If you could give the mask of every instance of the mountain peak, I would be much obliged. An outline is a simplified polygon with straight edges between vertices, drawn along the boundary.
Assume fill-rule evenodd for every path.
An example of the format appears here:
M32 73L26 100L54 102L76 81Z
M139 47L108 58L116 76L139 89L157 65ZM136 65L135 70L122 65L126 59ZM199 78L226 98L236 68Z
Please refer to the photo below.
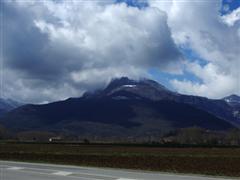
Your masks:
M9 108L7 109L15 108L21 105L22 104L18 102L11 99L0 98L0 108Z
M159 90L162 90L169 91L166 87L153 80L144 78L145 79L140 80L140 83L143 84L148 85Z
M110 91L116 88L126 85L137 85L138 83L137 81L130 79L127 77L123 77L119 78L116 78L111 80L111 81L106 88L105 91Z
M224 98L223 99L227 104L236 109L237 109L238 114L239 113L240 103L240 96L236 95L237 94L233 94ZM236 113L235 111L234 113Z
M0 98L0 116L11 110L16 108L22 105L22 104L11 99Z
M237 94L233 94L227 97L236 98L240 99L240 96L236 95Z
M88 92L84 94L84 97L110 97L118 99L120 97L125 99L134 98L144 98L152 100L157 100L164 99L171 96L175 94L162 85L157 82L153 80L147 79L146 78L138 80L129 79L128 77L120 77L122 78L118 78L112 79L112 80L107 86L105 89L99 91L99 90L92 93L88 93Z
M103 90L104 94L105 95L110 96L116 98L119 96L122 98L128 99L133 97L135 98L139 98L139 97L148 99L153 100L157 100L164 99L173 95L175 94L169 90L165 87L157 82L156 81L144 78L145 79L135 80L130 79L127 77L120 77L122 78L117 78L112 80L107 87ZM123 96L124 93L124 98Z
M120 77L122 78L118 78L112 79L112 80L106 88L105 90L110 90L121 87L133 87L138 85L151 86L153 88L160 89L164 90L169 91L167 88L157 82L156 81L145 78L138 80L129 79L128 77Z
M240 96L236 95L237 94L234 94L230 95L226 97L222 98L227 102L235 102L233 103L237 102L240 103Z

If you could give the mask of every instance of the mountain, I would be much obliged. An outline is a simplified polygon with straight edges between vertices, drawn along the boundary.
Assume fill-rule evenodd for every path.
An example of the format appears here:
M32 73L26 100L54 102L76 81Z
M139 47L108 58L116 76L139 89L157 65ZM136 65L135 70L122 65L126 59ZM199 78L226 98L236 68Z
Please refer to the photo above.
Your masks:
M234 94L229 96L228 96L222 99L225 101L230 105L233 106L240 106L240 96L238 96Z
M205 129L222 131L236 127L235 121L227 119L228 112L222 111L231 107L223 100L211 100L206 98L193 96L182 95L171 91L154 81L146 79L137 81L128 79L127 77L112 80L106 88L92 92L86 92L81 98L70 98L66 100L42 105L24 105L9 112L0 119L0 123L15 132L24 131L47 131L85 136L98 137L118 137L118 138L151 136L158 137L177 129L189 127L200 127Z
M6 99L0 98L0 116L1 116L10 111L13 109L17 108L18 107L22 105L20 103L10 99Z
M240 96L235 95L231 95L229 96L228 96L222 99L228 104L228 105L232 107L232 114L239 123L240 121Z
M122 77L122 78L112 80L111 82L105 89L96 91L97 92L89 93L88 92L83 95L86 98L90 98L103 97L112 96L116 98L125 98L120 95L121 94L126 94L130 95L131 94L137 98L145 98L154 101L162 100L166 99L170 99L175 95L177 95L175 93L170 91L166 88L158 83L152 80L144 79L137 81L131 80L126 77Z
M93 92L95 93L87 93L83 96L90 98L91 96L92 98L110 96L117 96L114 98L125 98L120 96L123 94L132 94L132 96L137 96L141 98L145 98L154 101L165 100L172 101L180 103L188 104L194 107L205 111L215 116L225 120L237 126L240 126L240 117L235 116L234 113L236 110L228 103L224 100L220 99L215 100L197 96L184 95L170 91L165 87L158 83L152 80L147 79L143 79L139 81L130 80L126 77L121 78L113 80L104 90Z
M228 103L223 100L219 99L210 99L203 97L195 96L181 95L175 100L178 102L189 104L199 109L201 109L214 115L215 116L225 120L237 126L240 126L240 118L234 116L233 114L234 108L228 104Z

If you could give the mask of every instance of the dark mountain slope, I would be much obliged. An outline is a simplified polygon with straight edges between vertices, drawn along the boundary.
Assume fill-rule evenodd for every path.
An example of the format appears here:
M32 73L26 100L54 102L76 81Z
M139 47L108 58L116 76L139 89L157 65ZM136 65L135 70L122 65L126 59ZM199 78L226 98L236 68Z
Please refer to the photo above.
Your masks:
M80 134L88 132L96 135L100 135L105 132L104 128L100 130L101 134L97 134L93 131L100 125L107 126L108 136L118 133L124 135L124 133L133 136L141 134L152 133L153 129L160 134L179 128L182 128L195 126L207 129L216 130L225 130L231 128L235 128L231 124L208 113L186 104L178 103L171 101L161 100L163 101L151 101L144 99L125 99L117 100L110 97L106 98L89 99L79 98L74 98L59 102L45 105L27 105L14 110L6 115L1 121L6 127L15 131L36 130L62 131L69 132L76 134ZM91 124L91 126L87 128L83 125L87 124Z
M235 95L232 95L228 96L222 99L228 104L228 105L232 107L232 114L235 119L235 122L236 120L239 125L240 123L240 96Z
M240 96L238 96L234 94L229 96L228 96L222 99L225 101L230 105L234 107L240 107Z
M1 116L13 109L18 107L22 105L21 104L17 102L10 99L6 99L0 98L0 116Z
M236 116L236 105L234 107L223 99L210 99L203 97L198 96L184 95L177 93L171 91L166 88L160 84L152 80L145 79L138 81L131 80L126 77L121 78L113 80L104 90L97 91L93 93L86 93L83 97L89 98L93 98L111 96L115 96L115 98L125 98L122 96L118 96L118 94L126 94L131 93L135 96L139 98L145 98L154 101L165 100L174 101L180 103L188 104L194 107L208 112L235 125L236 126L240 126L240 116Z
M41 105L26 105L13 110L5 115L0 121L5 127L17 132L21 131L38 130L62 132L70 134L113 137L127 137L125 136L143 137L147 135L159 136L179 128L193 127L193 126L211 130L226 130L236 127L231 118L231 107L224 100L211 100L206 98L194 96L189 96L183 95L170 91L163 86L152 80L145 80L135 81L124 77L122 78L113 80L105 89L94 92L87 92L80 98L72 98L62 101Z

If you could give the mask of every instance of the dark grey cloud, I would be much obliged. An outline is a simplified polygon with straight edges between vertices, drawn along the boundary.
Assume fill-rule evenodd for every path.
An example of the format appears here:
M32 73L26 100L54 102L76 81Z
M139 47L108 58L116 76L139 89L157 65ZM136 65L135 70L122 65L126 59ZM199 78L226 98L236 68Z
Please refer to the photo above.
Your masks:
M25 74L31 78L48 79L52 75L56 74L60 74L59 70L62 68L56 69L56 64L52 61L48 61L48 56L49 46L48 42L49 40L47 35L40 32L40 30L34 25L33 18L34 14L28 10L24 7L20 7L14 3L5 3L3 8L4 12L4 25L3 29L4 33L4 47L3 45L5 60L4 62L7 68L8 67L14 70L18 70Z

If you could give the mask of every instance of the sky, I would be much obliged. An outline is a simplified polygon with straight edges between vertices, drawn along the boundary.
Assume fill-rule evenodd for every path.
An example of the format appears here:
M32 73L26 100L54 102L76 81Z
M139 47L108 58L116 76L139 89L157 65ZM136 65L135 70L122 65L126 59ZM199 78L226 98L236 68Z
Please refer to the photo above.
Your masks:
M146 78L154 79L168 88L179 93L202 96L217 99L233 94L240 95L240 0L130 0L43 0L39 1L27 0L2 0L0 6L0 33L0 97L8 98L27 103L45 103L65 99L69 97L79 97L86 91L92 91L105 86L114 78L125 76L135 79Z

